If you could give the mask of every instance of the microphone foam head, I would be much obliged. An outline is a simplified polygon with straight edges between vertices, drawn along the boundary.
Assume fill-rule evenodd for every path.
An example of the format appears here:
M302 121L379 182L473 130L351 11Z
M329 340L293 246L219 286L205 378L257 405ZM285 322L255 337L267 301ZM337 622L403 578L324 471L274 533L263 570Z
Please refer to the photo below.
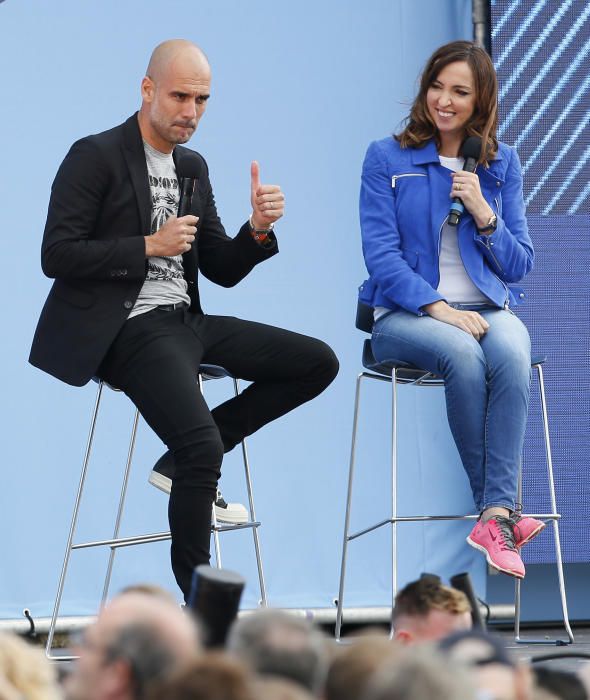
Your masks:
M194 179L198 179L200 174L200 169L197 157L184 156L184 157L178 159L176 165L177 178L181 179L185 178Z
M481 154L482 140L479 136L470 136L464 141L462 145L461 152L462 157L466 159L471 158L477 161L479 160Z

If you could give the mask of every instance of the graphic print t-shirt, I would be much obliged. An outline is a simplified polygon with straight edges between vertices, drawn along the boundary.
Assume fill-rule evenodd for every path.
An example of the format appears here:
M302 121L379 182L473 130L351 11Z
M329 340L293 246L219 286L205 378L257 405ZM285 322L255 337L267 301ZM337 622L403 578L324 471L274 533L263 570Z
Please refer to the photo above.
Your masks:
M184 302L189 305L190 299L187 293L187 284L184 278L182 255L168 257L148 257L147 275L136 302L128 318L153 310L157 306ZM162 227L168 218L177 214L179 198L179 187L172 154L161 153L144 142L144 148L147 165L151 196L151 235Z

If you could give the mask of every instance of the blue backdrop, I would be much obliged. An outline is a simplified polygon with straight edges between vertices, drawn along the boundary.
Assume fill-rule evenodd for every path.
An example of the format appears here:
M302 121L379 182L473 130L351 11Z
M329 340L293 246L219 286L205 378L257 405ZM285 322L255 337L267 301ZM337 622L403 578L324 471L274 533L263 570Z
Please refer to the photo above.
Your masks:
M590 182L588 177L590 157L590 125L588 60L590 56L590 0L528 0L524 2L496 0L493 5L493 55L500 83L499 137L518 148L524 172L524 192L529 225L536 252L535 270L524 282L529 301L517 311L531 332L534 352L547 354L548 361L545 367L553 452L565 561L589 562L590 538L587 527L579 527L590 519L590 490L587 477L590 446L590 358L588 334L590 326ZM545 460L538 404L534 393L525 452L525 496L527 509L546 513L549 506ZM525 550L529 562L554 562L553 539L547 530Z
M357 206L360 167L367 143L396 129L413 96L420 67L434 48L450 40L471 37L470 0L301 1L297 3L174 0L164 3L147 0L84 2L77 0L8 0L0 5L0 56L3 102L0 114L3 271L1 278L4 329L0 378L3 400L2 422L0 617L17 617L26 605L36 617L50 613L79 471L95 388L73 389L28 366L28 351L36 320L51 282L40 274L39 251L51 180L72 141L120 123L139 106L139 84L154 45L179 34L202 45L213 66L212 99L191 145L207 156L221 216L232 234L249 214L249 161L258 159L265 182L280 182L287 196L287 214L277 229L282 253L233 290L203 285L204 308L280 325L326 339L341 358L341 374L322 397L252 437L250 445L270 600L277 605L330 607L336 595L354 385L363 337L353 326L357 287L365 273L360 251ZM466 482L449 436L440 393L401 396L408 442L402 447L410 465L405 501L412 508L418 494L428 502L433 493L420 486L453 484L455 501L444 505L450 510L471 508ZM125 397L109 393L97 437L94 467L80 538L108 535L133 411ZM149 469L162 450L158 440L142 424L123 534L167 528L165 496L146 484ZM385 604L388 569L385 533L378 533L354 551L359 573L351 578L350 604ZM113 586L146 579L174 588L169 568L168 543L120 551ZM63 613L94 613L105 552L75 554ZM433 556L431 569L452 573L472 566L474 553L463 546L443 562L432 531L418 528L407 542L402 579L417 575L424 563L416 553ZM385 446L380 460L375 438L368 446L365 467L372 475L358 491L358 522L379 518L387 503ZM227 534L225 564L255 580L249 533ZM224 463L223 491L232 500L245 498L237 454ZM386 398L380 395L365 415L367 429L387 430ZM421 433L412 427L417 416L429 422L428 439L418 443ZM208 393L213 403L231 388L219 381ZM251 586L246 603L256 602Z

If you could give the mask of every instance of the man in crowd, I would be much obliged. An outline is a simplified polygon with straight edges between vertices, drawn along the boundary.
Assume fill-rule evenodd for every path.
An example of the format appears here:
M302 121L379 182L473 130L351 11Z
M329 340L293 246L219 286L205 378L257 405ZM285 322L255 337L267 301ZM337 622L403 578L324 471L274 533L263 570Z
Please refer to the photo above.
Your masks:
M482 697L501 698L505 700L534 700L535 694L534 683L530 665L518 662L512 657L500 638L480 630L468 630L454 633L440 642L439 647L447 656L448 662L456 668L463 667L469 671L476 687Z
M461 591L444 585L436 576L427 575L409 584L397 593L392 614L395 639L406 644L427 641L437 641L456 631L467 630L472 627L471 608L468 598Z
M189 665L200 653L200 643L198 631L190 615L185 614L175 603L161 596L148 593L131 592L121 594L113 599L100 613L95 623L86 630L75 651L79 656L76 666L65 682L65 693L67 700L138 700L145 697L150 688L177 671Z
M327 649L325 636L313 623L308 620L280 610L267 609L258 611L237 620L231 628L227 644L227 650L260 676L277 676L300 685L316 696L322 696L328 665Z
M198 153L183 147L195 131L210 98L211 70L203 51L187 40L170 40L155 48L141 84L141 109L120 126L75 142L61 165L53 184L42 248L42 266L46 275L55 279L37 327L30 358L32 364L68 383L81 387L95 375L126 392L170 451L156 466L170 492L169 513L172 566L177 582L187 598L194 566L209 562L211 512L224 453L261 427L321 393L337 375L338 361L329 347L319 340L270 326L229 317L204 315L199 301L198 271L214 282L227 287L237 284L254 266L279 252L273 226L284 213L284 196L279 186L261 184L257 162L251 164L251 214L234 238L227 236L218 215L205 161ZM222 365L234 375L253 382L241 394L210 411L198 388L197 373L201 362ZM182 176L194 191L187 214L177 217Z

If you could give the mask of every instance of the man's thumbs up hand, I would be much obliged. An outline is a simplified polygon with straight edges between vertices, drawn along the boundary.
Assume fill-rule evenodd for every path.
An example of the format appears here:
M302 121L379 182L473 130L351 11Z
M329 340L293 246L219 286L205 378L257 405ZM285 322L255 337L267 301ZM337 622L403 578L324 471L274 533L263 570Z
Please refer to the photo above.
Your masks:
M251 162L251 189L252 223L255 229L266 229L284 215L284 196L279 185L262 185L260 182L260 171L258 161Z

